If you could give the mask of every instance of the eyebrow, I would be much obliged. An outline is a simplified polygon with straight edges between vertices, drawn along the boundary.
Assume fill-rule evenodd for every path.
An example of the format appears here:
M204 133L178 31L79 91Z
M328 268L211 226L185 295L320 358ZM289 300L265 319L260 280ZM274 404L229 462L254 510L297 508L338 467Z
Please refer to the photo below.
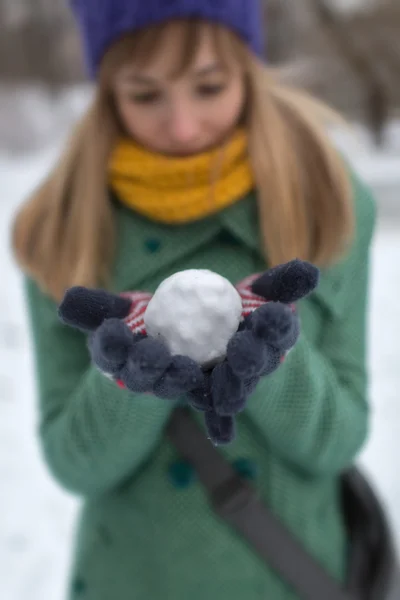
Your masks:
M203 76L212 73L224 71L221 65L219 64L211 64L195 71L194 74L197 77Z
M122 82L136 83L148 85L153 85L159 83L159 81L148 76L137 74L132 72L125 75L121 80ZM217 64L212 64L201 68L193 72L194 77L202 77L214 73L220 72L223 70L221 65Z

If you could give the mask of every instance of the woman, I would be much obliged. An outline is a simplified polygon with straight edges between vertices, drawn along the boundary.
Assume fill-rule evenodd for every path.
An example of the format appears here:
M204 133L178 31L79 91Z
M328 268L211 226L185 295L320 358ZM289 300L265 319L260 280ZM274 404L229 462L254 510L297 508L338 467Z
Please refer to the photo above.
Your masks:
M146 0L74 1L74 6L97 91L92 104L77 128L60 161L18 214L14 234L14 249L24 272L36 359L40 405L40 436L47 464L62 486L85 499L78 535L69 598L90 600L161 599L293 599L299 596L274 571L263 564L252 549L211 511L200 483L191 477L178 478L182 464L164 432L175 404L117 387L92 364L84 333L63 326L57 318L57 306L70 286L105 287L117 293L140 289L152 292L170 274L192 268L209 268L233 282L298 257L321 267L321 278L318 290L298 305L303 334L279 370L261 380L239 419L235 441L219 450L230 463L253 479L263 500L302 545L339 584L347 580L349 544L339 495L341 473L352 463L367 439L369 420L366 331L370 245L375 221L375 205L368 190L349 170L326 136L323 123L331 112L307 96L280 84L260 59L263 48L258 0Z

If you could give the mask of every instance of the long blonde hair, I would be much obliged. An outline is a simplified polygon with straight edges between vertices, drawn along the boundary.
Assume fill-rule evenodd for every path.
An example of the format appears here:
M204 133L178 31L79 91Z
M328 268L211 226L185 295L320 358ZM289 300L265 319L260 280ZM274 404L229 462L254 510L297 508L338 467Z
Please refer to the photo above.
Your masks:
M268 264L275 265L297 257L324 266L334 262L344 250L352 235L354 223L350 184L346 167L326 134L326 121L335 115L329 109L306 94L282 84L274 73L252 55L241 41L230 31L217 25L196 21L181 21L182 63L177 70L182 71L190 65L196 53L203 27L210 27L221 60L237 60L244 70L247 84L247 103L244 117L248 133L250 159L257 189L260 228ZM109 50L102 61L96 95L90 108L78 124L61 159L47 178L22 207L16 218L13 234L14 251L21 268L36 281L42 289L59 301L67 288L73 285L104 286L108 284L115 248L115 226L107 179L107 167L111 151L122 129L113 101L111 81L116 69L133 58L142 64L152 59L169 27L168 22L127 36Z

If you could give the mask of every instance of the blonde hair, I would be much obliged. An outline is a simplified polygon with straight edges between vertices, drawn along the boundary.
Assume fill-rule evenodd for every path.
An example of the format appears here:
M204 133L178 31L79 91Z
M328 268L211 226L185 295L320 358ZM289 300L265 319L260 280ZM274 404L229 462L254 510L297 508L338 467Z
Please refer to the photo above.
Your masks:
M326 134L325 122L335 116L332 111L306 94L281 83L277 75L255 58L235 35L223 27L198 21L181 21L180 28L183 57L176 74L186 69L195 56L203 27L210 28L221 60L237 60L244 70L247 84L247 100L244 118L248 133L250 159L257 189L260 230L268 263L272 266L299 257L320 266L328 265L338 258L351 238L354 226L349 177L343 161ZM133 58L140 64L150 61L159 48L170 26L168 22L127 36L114 45L104 57L100 70L97 92L92 105L76 128L62 157L47 178L23 206L16 218L13 234L14 251L21 268L36 281L43 290L59 301L68 287L79 284L91 287L108 285L115 245L115 226L107 179L107 167L111 151L122 129L113 102L111 81L116 69Z

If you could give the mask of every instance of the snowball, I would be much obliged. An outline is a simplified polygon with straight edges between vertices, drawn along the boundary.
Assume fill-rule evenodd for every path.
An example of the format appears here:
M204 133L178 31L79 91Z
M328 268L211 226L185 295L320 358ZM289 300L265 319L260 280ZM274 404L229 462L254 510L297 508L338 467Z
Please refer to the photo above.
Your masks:
M211 366L224 359L229 341L237 330L241 319L242 309L242 300L236 288L225 278L211 271L202 269L193 269L179 272L164 280L158 288L149 303L144 316L147 335L164 340L173 355L179 354L188 356L205 368Z

